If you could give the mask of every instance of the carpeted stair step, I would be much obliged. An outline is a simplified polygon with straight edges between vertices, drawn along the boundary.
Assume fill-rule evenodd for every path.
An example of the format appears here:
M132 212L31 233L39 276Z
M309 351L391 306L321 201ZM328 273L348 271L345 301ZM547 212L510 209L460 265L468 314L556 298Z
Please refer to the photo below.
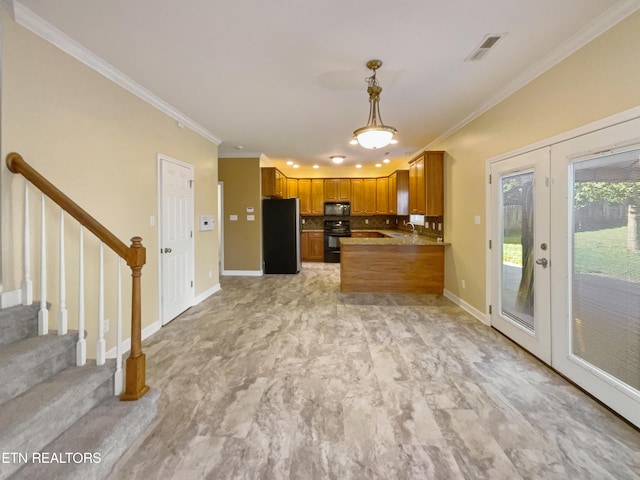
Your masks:
M31 458L34 452L39 452L94 407L113 394L113 380L114 366L113 362L97 367L94 362L89 362L84 367L70 366L47 380L36 385L21 395L5 403L0 409L0 452L22 453ZM4 479L21 467L20 462L0 463L0 479Z
M39 305L34 304L27 306L16 306L0 310L0 348L7 345L14 343L28 337L37 335L37 318Z
M44 448L36 460L25 465L13 476L11 480L42 478L49 480L81 480L104 479L111 471L115 463L153 421L157 414L157 401L159 397L159 390L153 389L138 401L122 402L116 397L109 398L86 414L59 437ZM51 462L54 452L57 461ZM42 462L44 458L49 459L47 463Z
M25 392L35 385L47 379L71 365L75 362L75 345L78 337L76 332L70 332L66 335L62 336L52 333L42 336L28 337L6 346L0 349L0 395L0 405Z

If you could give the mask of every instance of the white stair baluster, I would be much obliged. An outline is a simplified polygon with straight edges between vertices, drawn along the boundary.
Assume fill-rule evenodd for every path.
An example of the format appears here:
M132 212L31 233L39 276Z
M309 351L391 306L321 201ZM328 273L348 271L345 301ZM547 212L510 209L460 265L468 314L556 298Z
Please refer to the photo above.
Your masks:
M45 195L41 194L41 250L40 255L41 259L40 268L40 309L38 313L38 335L44 335L48 334L48 321L47 296L47 281L46 258L46 236L45 213Z
M106 343L104 337L104 246L103 242L100 242L99 259L99 263L98 312L98 338L96 346L96 366L104 365L106 360Z
M123 392L123 387L122 351L122 311L121 266L121 258L118 256L117 283L117 309L116 316L117 314L116 335L116 370L114 378L114 394L119 395Z
M64 234L64 212L61 208L60 213L59 263L60 261L59 270L59 297L60 307L57 320L57 327L58 335L66 335L68 328L68 314L66 306L66 278L65 255L65 247L64 243L65 239Z
M76 347L76 366L84 366L86 362L86 350L85 327L84 294L84 261L83 238L83 228L81 224L79 227L79 263L78 282L79 286L78 295L78 339Z
M33 302L33 296L32 291L33 289L31 277L31 258L30 254L31 242L29 208L29 193L28 182L25 180L24 201L24 226L23 249L23 270L22 293L22 305L31 305Z

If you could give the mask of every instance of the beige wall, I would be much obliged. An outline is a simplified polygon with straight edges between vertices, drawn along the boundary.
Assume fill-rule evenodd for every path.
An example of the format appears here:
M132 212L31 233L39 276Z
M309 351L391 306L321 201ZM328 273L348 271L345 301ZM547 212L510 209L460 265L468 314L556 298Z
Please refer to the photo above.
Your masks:
M126 243L135 235L141 236L147 249L147 263L143 269L143 328L158 320L158 297L157 154L161 153L193 165L195 170L195 215L217 213L217 146L189 129L178 128L177 122L15 23L4 10L2 29L2 165L1 170L3 287L5 292L19 288L21 277L22 179L7 170L3 160L8 152L17 151L33 166ZM195 228L195 296L213 289L219 283L217 235L213 232L200 232ZM65 223L72 238L68 243L67 266L69 281L67 302L71 320L76 318L77 290L77 224L69 218ZM87 319L96 318L95 285L97 281L96 242L86 235ZM57 302L56 276L58 262L57 245L53 241L49 249L50 266L49 299ZM112 293L115 275L115 257L108 251L106 276L107 294ZM48 205L48 210L55 220L49 223L48 230L53 233L58 232L57 209ZM39 200L33 191L32 212L39 212ZM115 321L114 305L107 305L107 318ZM130 289L129 272L123 271L125 289ZM127 322L129 306L125 298L124 317ZM35 218L32 222L34 234L40 230ZM55 308L52 312L52 328L55 328ZM38 283L36 278L34 296L38 297ZM150 217L156 217L156 226L151 226ZM32 263L36 268L39 262L35 255ZM113 336L115 327L108 334Z
M445 212L446 241L453 243L446 253L445 288L480 311L486 312L485 264L487 249L485 238L485 197L487 185L483 181L487 159L556 135L624 110L640 105L640 64L638 50L640 43L640 12L631 16L457 132L430 149L447 151L445 176L446 188ZM474 225L474 215L481 215L481 225ZM466 289L461 288L461 280L466 280Z
M223 214L224 218L224 271L244 271L257 272L262 270L261 247L261 175L259 158L219 158L219 177L224 186ZM255 221L247 221L247 207L254 207ZM229 221L230 215L237 215L238 221Z

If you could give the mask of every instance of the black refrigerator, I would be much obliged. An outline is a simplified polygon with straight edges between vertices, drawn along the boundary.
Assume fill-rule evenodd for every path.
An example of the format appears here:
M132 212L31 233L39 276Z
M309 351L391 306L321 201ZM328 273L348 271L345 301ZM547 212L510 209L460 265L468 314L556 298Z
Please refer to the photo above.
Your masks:
M263 258L265 274L294 274L299 272L301 268L301 260L300 237L301 231L299 198L290 199L263 199L262 206L263 236Z

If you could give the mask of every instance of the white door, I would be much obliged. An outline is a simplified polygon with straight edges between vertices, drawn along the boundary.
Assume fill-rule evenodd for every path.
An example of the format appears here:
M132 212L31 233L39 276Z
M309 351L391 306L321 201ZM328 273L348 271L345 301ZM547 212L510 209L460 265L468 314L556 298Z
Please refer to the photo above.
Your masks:
M193 167L189 165L159 154L160 188L160 251L161 277L160 283L161 299L161 316L163 325L194 304L194 281L193 206Z
M549 147L490 164L491 220L491 263L490 268L492 280L491 325L547 363L551 364L550 288L549 192Z
M640 427L640 138L640 119L635 119L554 145L551 150L552 174L555 181L552 197L551 225L554 248L551 258L553 269L553 367Z

